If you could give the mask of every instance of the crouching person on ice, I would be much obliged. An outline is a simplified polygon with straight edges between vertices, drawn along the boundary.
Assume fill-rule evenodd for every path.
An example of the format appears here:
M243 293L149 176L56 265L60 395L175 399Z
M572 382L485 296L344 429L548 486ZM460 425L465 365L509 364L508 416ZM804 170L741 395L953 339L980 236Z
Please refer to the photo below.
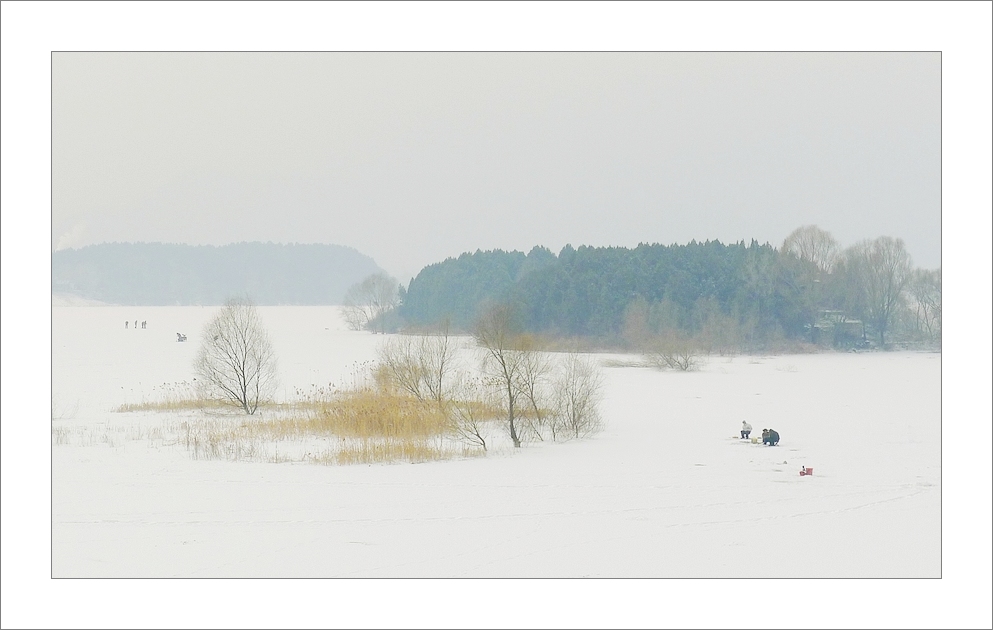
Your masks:
M748 439L751 431L752 427L747 421L743 421L741 431L741 439Z
M764 429L762 435L763 440L763 444L773 446L777 445L780 439L780 435L774 430L768 429Z

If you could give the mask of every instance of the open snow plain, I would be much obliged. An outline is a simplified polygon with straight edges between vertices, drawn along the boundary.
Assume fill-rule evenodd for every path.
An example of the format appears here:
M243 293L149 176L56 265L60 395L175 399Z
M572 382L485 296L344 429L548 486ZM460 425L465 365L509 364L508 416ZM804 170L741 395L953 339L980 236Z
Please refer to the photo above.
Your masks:
M168 413L115 413L115 406L154 397L162 385L190 380L201 327L218 309L210 307L54 307L53 311L52 575L60 577L941 577L940 353L889 353L711 357L698 372L674 373L639 367L604 367L606 431L587 440L538 444L477 458L416 464L334 466L194 460L182 446L171 444L153 431ZM346 330L335 307L260 307L279 358L283 394L330 382L344 383L362 362L372 360L384 336ZM751 422L756 436L767 426L783 436L778 448L736 440L742 419ZM815 469L812 477L798 475L801 465ZM148 329L133 329L135 319L148 321ZM189 336L187 343L176 343L177 331ZM603 361L633 358L605 354Z

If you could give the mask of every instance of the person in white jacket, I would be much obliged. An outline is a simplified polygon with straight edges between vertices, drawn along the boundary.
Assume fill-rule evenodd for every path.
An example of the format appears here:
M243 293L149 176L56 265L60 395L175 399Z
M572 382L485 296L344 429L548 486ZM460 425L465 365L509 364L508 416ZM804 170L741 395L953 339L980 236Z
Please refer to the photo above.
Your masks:
M748 439L750 433L752 429L751 425L745 421L743 421L741 431L741 439Z

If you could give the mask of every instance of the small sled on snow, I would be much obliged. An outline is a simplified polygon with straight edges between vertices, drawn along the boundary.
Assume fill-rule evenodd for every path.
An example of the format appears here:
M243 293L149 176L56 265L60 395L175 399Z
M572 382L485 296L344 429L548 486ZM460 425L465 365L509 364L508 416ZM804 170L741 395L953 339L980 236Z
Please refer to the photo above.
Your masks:
M813 471L814 469L810 467L804 467L799 471L800 476L808 476L813 475Z

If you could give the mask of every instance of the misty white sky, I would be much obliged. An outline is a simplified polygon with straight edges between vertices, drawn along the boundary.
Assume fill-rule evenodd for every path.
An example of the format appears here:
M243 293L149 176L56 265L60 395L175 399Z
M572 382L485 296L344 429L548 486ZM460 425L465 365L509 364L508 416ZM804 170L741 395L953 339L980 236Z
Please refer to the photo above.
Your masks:
M757 240L777 245L794 228L813 223L831 232L844 246L881 235L903 238L917 266L940 266L941 56L931 53L83 53L53 55L53 170L52 247L56 249L109 241L158 241L204 244L254 241L335 243L355 247L405 282L424 265L479 248L527 249L539 243L557 252L564 244L634 246L640 242L685 243L692 239Z

